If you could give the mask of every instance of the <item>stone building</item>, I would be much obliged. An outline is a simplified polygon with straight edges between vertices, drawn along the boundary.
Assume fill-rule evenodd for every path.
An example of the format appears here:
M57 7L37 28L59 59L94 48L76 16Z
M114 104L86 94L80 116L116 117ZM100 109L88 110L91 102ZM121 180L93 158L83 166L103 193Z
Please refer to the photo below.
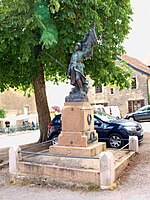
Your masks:
M120 110L121 114L122 118L123 117L128 113L132 112L145 105L148 104L149 97L150 93L150 68L138 60L129 56L125 55L122 55L121 58L116 58L119 60L124 60L131 69L132 71L132 81L131 86L129 89L125 89L120 91L118 87L103 86L99 87L92 87L93 82L91 80L90 83L90 87L88 95L89 96L89 100L93 105L97 105L101 104L105 106L118 106Z
M16 92L12 89L9 90L2 93L0 93L0 108L2 108L7 112L7 116L15 115L28 114L37 114L35 101L34 94L30 97L24 96L23 92Z

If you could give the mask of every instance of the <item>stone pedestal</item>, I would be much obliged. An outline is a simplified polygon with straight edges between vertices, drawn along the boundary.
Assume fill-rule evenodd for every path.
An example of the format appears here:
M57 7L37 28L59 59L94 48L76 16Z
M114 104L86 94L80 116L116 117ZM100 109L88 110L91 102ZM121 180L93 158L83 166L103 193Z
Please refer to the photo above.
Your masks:
M49 153L54 154L69 155L73 156L77 155L78 156L94 156L98 154L106 149L106 147L105 143L98 143L98 136L95 130L94 129L94 114L93 109L89 102L66 102L62 111L62 131L58 138L58 145L54 145L49 147Z
M83 147L86 147L90 145L90 144L98 141L98 137L96 132L94 129L94 115L93 110L89 102L69 102L65 103L62 113L62 131L58 138L58 144L61 146Z

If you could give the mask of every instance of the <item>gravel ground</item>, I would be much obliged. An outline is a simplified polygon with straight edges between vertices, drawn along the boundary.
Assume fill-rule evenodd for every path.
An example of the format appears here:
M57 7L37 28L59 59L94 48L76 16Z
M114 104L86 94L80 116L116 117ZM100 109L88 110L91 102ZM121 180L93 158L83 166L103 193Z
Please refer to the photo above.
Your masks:
M58 188L52 188L36 186L32 185L28 186L21 186L11 185L7 183L7 178L5 175L8 169L7 168L3 169L0 173L0 200L34 200L32 199L41 200L71 200L69 199L78 200L90 200L92 199L97 200L101 199L106 200L148 200L150 199L150 133L145 133L145 138L140 147L140 152L139 154L125 171L119 181L117 189L113 191L86 191L76 190L78 191L73 190Z

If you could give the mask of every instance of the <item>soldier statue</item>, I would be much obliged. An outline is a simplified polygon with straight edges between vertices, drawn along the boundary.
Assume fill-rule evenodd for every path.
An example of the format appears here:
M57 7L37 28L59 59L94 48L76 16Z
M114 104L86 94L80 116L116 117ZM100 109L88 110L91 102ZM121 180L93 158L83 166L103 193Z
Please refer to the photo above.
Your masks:
M95 24L94 27L89 30L85 35L83 39L75 45L74 52L71 57L70 64L69 63L68 73L70 77L71 86L72 84L74 87L70 93L70 95L66 97L65 101L68 102L68 101L77 102L82 102L88 101L87 94L88 88L88 84L86 80L86 78L84 74L84 67L85 67L83 63L84 60L90 58L93 54L93 48L96 44L97 42L97 38L95 30Z

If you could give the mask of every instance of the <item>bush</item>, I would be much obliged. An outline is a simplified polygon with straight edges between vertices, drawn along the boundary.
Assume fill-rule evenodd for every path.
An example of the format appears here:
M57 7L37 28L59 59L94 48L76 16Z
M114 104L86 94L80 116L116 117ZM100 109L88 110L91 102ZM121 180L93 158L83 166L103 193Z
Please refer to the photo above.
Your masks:
M6 111L5 110L0 108L0 118L5 118L6 116Z

